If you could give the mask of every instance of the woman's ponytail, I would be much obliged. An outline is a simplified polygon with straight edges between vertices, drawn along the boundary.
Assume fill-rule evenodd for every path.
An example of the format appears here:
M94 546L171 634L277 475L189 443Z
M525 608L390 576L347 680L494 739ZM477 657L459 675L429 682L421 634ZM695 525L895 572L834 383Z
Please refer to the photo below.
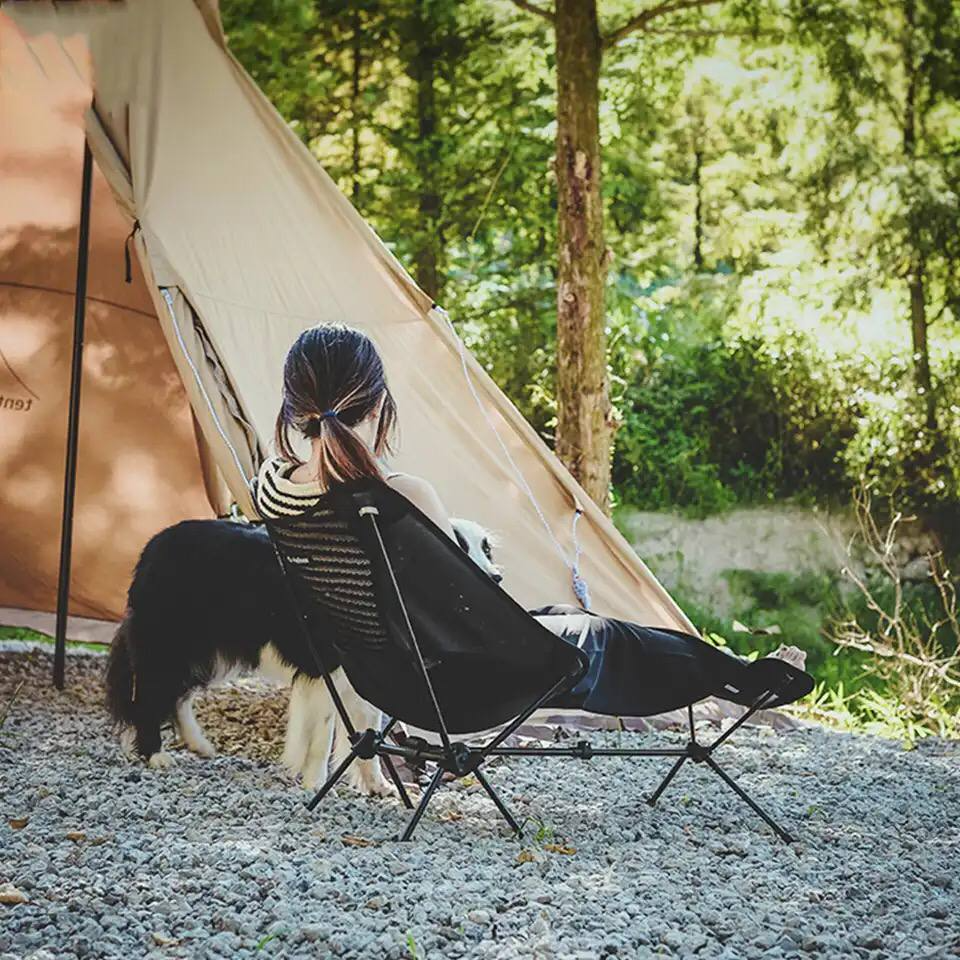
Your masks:
M322 325L303 332L288 352L284 369L283 401L276 425L276 446L282 457L293 462L302 462L293 447L290 432L295 430L308 439L319 441L319 482L325 486L369 476L380 476L381 470L377 458L389 451L396 420L396 406L387 386L382 362L372 342L361 332L339 325ZM379 414L373 452L353 428L377 412L379 407Z

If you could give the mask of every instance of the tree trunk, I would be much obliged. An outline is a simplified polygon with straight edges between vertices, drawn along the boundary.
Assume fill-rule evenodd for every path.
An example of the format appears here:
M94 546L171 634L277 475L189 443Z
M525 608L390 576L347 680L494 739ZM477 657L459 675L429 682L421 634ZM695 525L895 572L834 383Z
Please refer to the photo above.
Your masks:
M614 422L609 394L604 303L606 265L600 189L599 104L599 73L602 57L595 0L556 0L555 14L558 108L556 167L558 190L557 409L556 451L561 459L600 507L609 513L610 458Z
M909 223L910 266L907 279L910 299L911 333L916 387L925 405L927 429L935 433L938 427L930 364L925 296L925 261L915 212L908 211ZM908 163L912 166L916 151L917 66L914 53L915 0L904 0L905 31L903 45L904 69L907 82L904 107L903 146Z
M693 253L696 272L699 273L703 271L703 215L702 174L703 150L698 136L694 148L694 157L693 178L695 190L694 249Z
M909 280L912 344L917 390L922 396L925 403L927 429L936 432L938 425L930 364L928 340L928 324L926 315L924 263L922 257L917 253L911 266Z
M437 117L435 87L435 66L437 55L434 43L433 26L425 9L427 0L417 0L414 15L414 33L416 48L411 72L416 85L418 132L416 151L418 179L418 207L420 221L415 240L414 264L417 283L434 301L440 298L442 284L440 266L440 230L441 198L437 189L436 150Z

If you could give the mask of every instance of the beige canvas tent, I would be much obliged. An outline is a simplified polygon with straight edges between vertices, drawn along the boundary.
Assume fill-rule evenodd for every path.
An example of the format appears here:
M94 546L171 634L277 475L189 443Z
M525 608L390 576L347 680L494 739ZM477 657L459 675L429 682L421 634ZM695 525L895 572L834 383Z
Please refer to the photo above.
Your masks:
M84 141L93 157L83 346L69 606L72 634L90 622L108 623L121 615L132 565L148 536L181 518L221 515L233 503L253 517L248 483L270 445L284 353L300 330L322 321L340 321L361 327L379 344L399 404L402 428L396 466L433 480L452 514L471 517L501 532L505 587L524 605L575 600L570 567L575 555L574 520L578 504L584 512L576 526L580 570L597 610L660 625L690 627L681 611L472 357L463 353L447 322L360 217L227 51L214 0L131 0L127 3L7 4L0 18L0 622L40 623L56 609L71 375ZM132 283L124 281L129 251Z

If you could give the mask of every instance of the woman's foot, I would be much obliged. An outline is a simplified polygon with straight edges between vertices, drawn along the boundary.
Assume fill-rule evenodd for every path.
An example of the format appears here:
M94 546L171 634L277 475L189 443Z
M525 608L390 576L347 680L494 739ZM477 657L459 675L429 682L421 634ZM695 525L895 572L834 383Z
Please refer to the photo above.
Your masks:
M769 655L769 658L782 660L801 670L805 670L806 652L795 646L782 644L779 648Z

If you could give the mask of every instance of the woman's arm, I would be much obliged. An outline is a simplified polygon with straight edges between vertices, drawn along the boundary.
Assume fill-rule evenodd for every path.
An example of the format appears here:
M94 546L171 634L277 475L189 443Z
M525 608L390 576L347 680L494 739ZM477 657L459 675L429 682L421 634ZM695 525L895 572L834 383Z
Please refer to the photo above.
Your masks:
M452 539L456 539L449 517L434 487L426 480L411 475L398 473L393 475L386 481L390 486L409 500Z

